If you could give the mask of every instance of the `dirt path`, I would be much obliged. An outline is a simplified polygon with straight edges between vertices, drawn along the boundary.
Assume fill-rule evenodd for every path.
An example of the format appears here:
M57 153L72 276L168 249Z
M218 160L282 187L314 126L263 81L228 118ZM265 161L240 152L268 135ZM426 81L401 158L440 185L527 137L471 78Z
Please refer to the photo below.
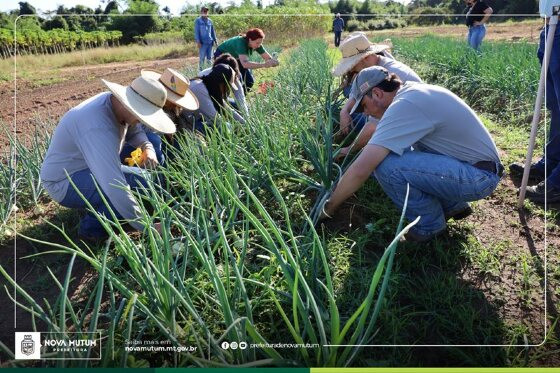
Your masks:
M99 78L126 85L139 75L141 69L150 69L160 71L168 67L179 69L197 62L197 58L192 57L188 58L180 58L134 62L123 62L65 68L57 71L55 77L62 82L44 86L37 87L30 81L18 79L17 84L17 96L15 112L17 120L16 125L18 135L24 136L34 129L28 124L31 119L38 116L44 120L51 119L56 120L70 108L90 97L106 89ZM0 122L12 125L14 118L14 82L0 83ZM0 145L0 149L8 144L4 137ZM49 77L50 71L44 71L44 76Z

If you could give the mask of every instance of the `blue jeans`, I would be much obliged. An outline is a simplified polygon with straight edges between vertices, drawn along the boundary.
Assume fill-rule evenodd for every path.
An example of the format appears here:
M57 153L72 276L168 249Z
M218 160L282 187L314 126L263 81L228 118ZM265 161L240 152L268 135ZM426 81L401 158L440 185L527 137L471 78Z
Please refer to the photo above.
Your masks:
M165 162L165 158L162 147L162 141L160 135L157 134L148 130L145 131L145 132L148 139L153 146L155 151L157 160L158 160L159 164L163 166ZM120 155L121 162L124 162L124 159L130 157L131 152L137 149L126 143L125 143L121 152Z
M96 212L109 218L111 215L104 203L94 183L90 169L86 169L73 173L70 177L72 181L88 201L92 205ZM84 217L80 221L78 233L80 236L93 237L106 237L107 233L95 216L89 210ZM81 198L72 185L70 185L64 198L60 203L62 206L70 208L87 208L85 201ZM146 181L140 176L136 174L124 172L125 179L132 189L137 189L147 186ZM119 220L123 218L114 208L110 201L108 201L112 211L113 211ZM107 196L104 193L104 197L108 200Z
M334 31L334 41L335 47L338 47L340 44L341 37L342 31Z
M356 113L351 114L352 122L351 127L354 132L359 133L363 127L367 122L367 115L363 113L358 113L354 112ZM346 99L348 99L351 89L351 85L347 85L343 90L343 94Z
M545 100L546 106L550 111L550 125L548 135L548 141L545 146L545 156L536 164L544 170L545 164L547 165L548 177L547 181L556 187L560 188L560 25L557 25L553 41L547 74L545 93ZM545 49L545 38L548 34L548 24L540 35L540 42L537 55L542 66Z
M480 46L484 37L486 33L486 26L484 25L480 25L476 26L470 26L469 29L467 37L467 41L469 45L473 48L478 51L480 48Z
M207 43L202 43L200 48L199 51L199 69L202 70L204 69L206 63L211 63L212 55L212 49L213 43L205 44Z
M392 152L383 160L374 173L382 188L399 209L403 209L408 183L410 188L406 217L410 222L421 216L419 223L411 229L416 233L422 235L430 235L444 230L446 226L445 214L455 213L467 207L467 202L481 199L491 194L498 185L500 177L490 172L481 170L467 163L448 156L417 151L406 151L401 157Z
M356 133L359 133L364 126L368 121L368 117L366 114L362 113L353 113L352 115L351 113L352 121L352 131Z

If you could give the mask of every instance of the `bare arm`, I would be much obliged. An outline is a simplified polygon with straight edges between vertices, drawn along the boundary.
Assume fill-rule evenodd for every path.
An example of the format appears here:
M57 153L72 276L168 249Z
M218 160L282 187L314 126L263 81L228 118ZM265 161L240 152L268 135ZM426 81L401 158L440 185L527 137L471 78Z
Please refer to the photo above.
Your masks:
M249 59L247 55L239 55L239 62L240 60L242 66L246 69L252 69L265 68L270 66L270 64L268 61L263 63L251 62L250 63Z
M338 154L338 158L343 157L352 152L360 151L364 146L366 146L368 142L371 138L375 131L377 126L377 122L370 121L366 123L360 132L357 138L353 144L347 147L341 149L340 153Z
M356 160L343 175L336 188L333 192L329 201L323 210L330 215L347 199L358 190L376 168L384 159L389 154L389 150L380 146L371 144L366 146Z

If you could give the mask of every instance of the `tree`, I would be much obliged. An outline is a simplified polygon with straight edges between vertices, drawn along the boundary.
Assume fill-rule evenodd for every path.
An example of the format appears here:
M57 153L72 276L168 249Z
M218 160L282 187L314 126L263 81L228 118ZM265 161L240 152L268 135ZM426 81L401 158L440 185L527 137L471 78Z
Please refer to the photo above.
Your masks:
M27 2L19 2L19 14L22 15L32 15L36 14L36 10L32 5Z
M117 13L119 12L118 8L118 4L116 1L112 0L113 1L109 1L104 10L103 14Z
M42 27L44 30L61 29L68 30L69 28L68 24L65 18L60 16L56 16L51 19L44 22Z
M129 16L116 17L110 26L111 29L121 31L123 34L123 41L126 43L132 42L135 37L143 35L147 33L160 31L162 27L162 22L158 15L159 6L154 0L128 0L128 8L124 11L123 15L131 15ZM139 16L133 16L136 15L143 15L146 14L150 14L151 15Z

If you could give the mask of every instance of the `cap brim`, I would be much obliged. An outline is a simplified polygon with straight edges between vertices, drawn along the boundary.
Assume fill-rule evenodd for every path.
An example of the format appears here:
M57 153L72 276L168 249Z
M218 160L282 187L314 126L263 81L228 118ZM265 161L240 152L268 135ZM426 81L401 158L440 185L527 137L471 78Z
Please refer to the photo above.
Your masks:
M176 127L174 123L161 108L155 105L141 96L129 87L126 87L119 84L110 82L102 79L103 82L107 87L125 108L135 115L140 122L157 132L167 134L175 133Z
M356 101L349 113L351 115L355 113L360 113L363 111L361 106L361 102L364 96L363 94L359 99L357 98L356 97Z
M229 84L232 89L232 90L237 91L239 90L239 88L235 82L235 79L233 79Z

